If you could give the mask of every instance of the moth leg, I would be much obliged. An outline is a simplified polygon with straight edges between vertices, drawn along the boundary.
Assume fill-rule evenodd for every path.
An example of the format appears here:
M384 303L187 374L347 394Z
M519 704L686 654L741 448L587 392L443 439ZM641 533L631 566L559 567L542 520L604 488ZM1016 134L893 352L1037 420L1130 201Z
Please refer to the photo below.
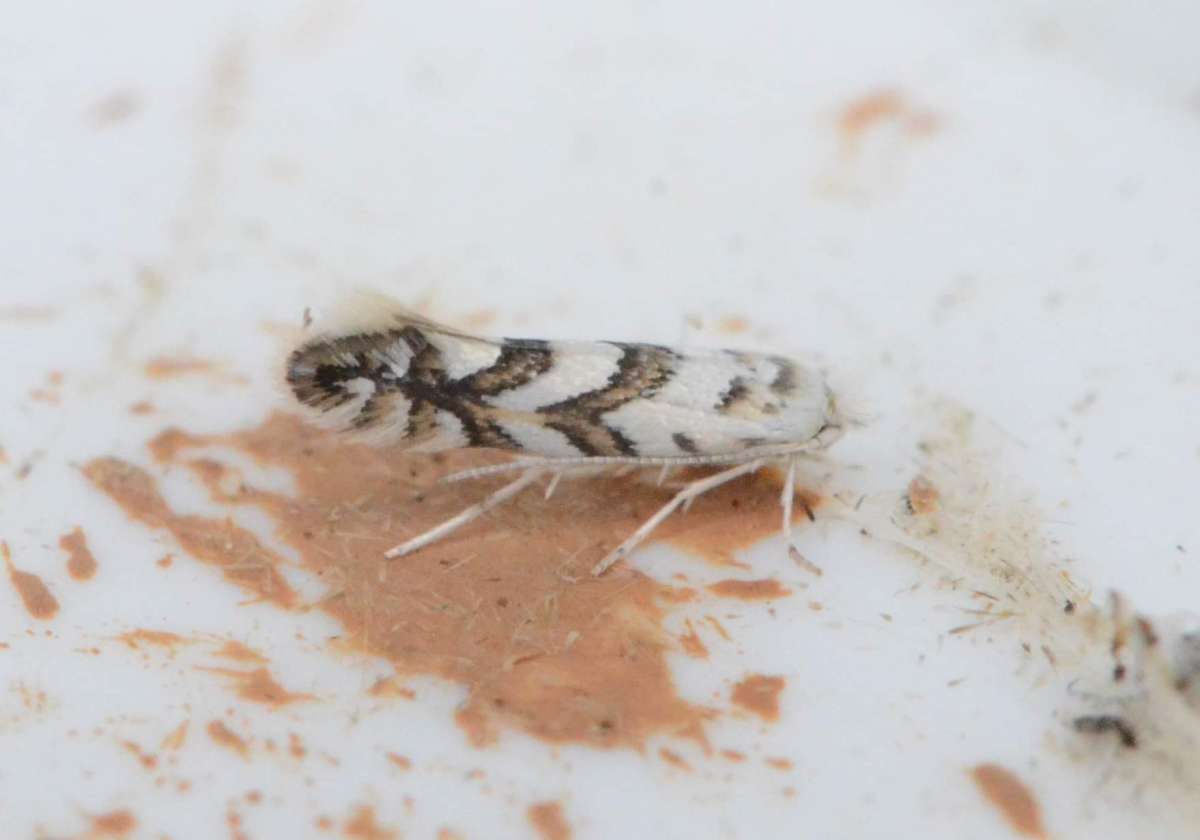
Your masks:
M548 485L545 491L544 498L548 501L553 494L563 474L562 470L554 472Z
M385 553L385 558L391 559L409 554L444 537L509 499L540 478L544 473L544 469L530 469L514 481L506 485L479 502L465 509L460 513L429 530L407 541L396 546Z
M742 475L758 470L764 463L764 459L755 459L735 466L712 475L689 483L620 545L593 567L592 576L599 576L614 564L629 554L659 525L680 506L709 491Z
M661 486L665 480L671 468L671 464L665 462L662 466L657 478L656 486Z
M786 546L790 546L793 504L794 500L796 464L796 458L790 458L787 463L784 484L781 496L781 503L783 510L783 533Z

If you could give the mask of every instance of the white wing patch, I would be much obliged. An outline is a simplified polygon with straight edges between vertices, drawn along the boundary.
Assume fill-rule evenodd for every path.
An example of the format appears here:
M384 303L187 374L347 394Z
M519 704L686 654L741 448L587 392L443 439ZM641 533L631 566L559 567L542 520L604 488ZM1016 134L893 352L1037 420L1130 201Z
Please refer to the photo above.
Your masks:
M507 419L501 420L501 426L508 435L519 444L524 451L536 453L544 457L574 458L579 456L579 452L561 432L536 424Z
M500 345L493 342L431 332L426 332L425 337L440 354L444 371L449 379L461 379L490 367L497 361L501 351Z
M551 342L554 361L549 370L532 381L486 399L489 404L511 411L536 412L539 408L557 403L571 396L604 388L617 368L622 352L617 346L603 342Z

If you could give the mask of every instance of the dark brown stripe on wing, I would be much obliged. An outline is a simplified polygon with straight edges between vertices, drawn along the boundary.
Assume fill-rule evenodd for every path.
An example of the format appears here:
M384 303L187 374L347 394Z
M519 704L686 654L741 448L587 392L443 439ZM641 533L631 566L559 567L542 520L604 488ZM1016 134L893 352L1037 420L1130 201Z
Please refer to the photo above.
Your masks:
M684 433L680 432L676 432L672 436L673 441L680 451L689 454L693 454L697 453L698 449L697 445L693 439Z
M546 418L546 426L562 433L583 455L594 456L624 455L633 456L639 454L633 441L604 423L604 415L634 400L650 398L668 381L673 373L677 356L670 348L653 345L614 343L622 351L616 369L603 386L539 408L537 412Z
M449 392L468 397L493 396L529 383L549 371L553 363L553 354L547 342L525 339L521 340L504 340L498 357L492 365L460 379L447 381L446 388Z
M716 408L721 411L727 411L734 405L748 396L749 392L749 387L745 379L740 376L736 376L730 382L728 386L719 399L717 403Z
M768 359L776 365L778 369L775 377L769 386L771 391L778 395L785 396L790 395L796 388L796 373L794 363L785 357L773 356Z

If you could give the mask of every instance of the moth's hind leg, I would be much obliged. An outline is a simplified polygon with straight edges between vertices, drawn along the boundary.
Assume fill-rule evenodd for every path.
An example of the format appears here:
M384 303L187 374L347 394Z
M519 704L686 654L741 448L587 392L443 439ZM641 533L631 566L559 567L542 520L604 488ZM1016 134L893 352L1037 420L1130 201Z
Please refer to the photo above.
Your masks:
M593 567L592 572L594 576L601 575L614 564L626 556L652 533L654 529L679 507L715 488L748 473L756 471L766 462L761 458L740 464L707 477L689 483L620 545Z
M389 559L404 556L438 540L470 522L516 495L543 476L548 471L543 468L530 468L517 479L499 489L481 501L465 509L455 516L427 531L387 551L384 556Z

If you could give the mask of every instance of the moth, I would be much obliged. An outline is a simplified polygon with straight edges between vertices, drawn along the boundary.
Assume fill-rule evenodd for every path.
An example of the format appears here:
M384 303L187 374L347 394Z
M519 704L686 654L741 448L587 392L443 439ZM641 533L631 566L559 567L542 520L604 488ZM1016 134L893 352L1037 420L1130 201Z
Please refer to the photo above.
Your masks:
M692 350L652 344L609 341L563 341L480 337L429 320L386 299L373 297L342 325L304 340L287 358L286 379L293 395L325 427L350 431L370 443L427 452L478 446L519 453L517 460L451 475L450 480L513 472L520 476L454 517L386 552L388 559L406 555L445 536L546 477L548 498L562 475L624 465L661 468L660 480L672 466L714 465L724 469L692 481L592 569L597 576L634 550L671 513L708 491L769 464L781 465L785 476L781 498L785 536L790 530L798 459L832 444L844 431L834 396L820 373L792 358L733 350Z

